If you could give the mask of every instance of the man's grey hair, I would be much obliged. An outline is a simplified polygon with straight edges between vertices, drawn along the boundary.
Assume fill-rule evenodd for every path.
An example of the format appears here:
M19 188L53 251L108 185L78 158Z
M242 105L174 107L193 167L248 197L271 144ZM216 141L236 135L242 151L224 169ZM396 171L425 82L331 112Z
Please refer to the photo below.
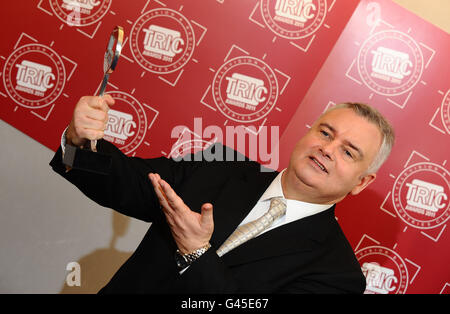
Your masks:
M391 151L395 141L395 133L393 128L390 123L386 119L378 110L366 104L360 103L341 103L327 109L321 116L321 117L327 113L334 110L342 108L347 108L351 109L358 115L365 118L370 122L376 125L380 132L383 138L382 143L377 154L374 159L372 163L368 168L363 176L364 176L370 173L375 173L387 159Z

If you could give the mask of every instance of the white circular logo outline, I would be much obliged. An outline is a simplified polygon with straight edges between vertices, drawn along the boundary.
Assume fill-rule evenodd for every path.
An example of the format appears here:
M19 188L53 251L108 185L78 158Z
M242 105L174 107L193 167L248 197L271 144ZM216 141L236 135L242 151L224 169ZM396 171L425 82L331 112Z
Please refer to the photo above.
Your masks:
M441 105L441 118L444 126L448 134L450 134L450 88L444 96Z
M31 43L19 47L12 52L6 61L3 70L3 82L7 93L14 102L25 108L32 109L38 109L46 107L53 103L62 93L64 89L66 80L66 73L64 64L59 54L49 47L41 44ZM55 85L60 87L54 89L57 91L56 96L52 94L56 93L54 92L50 93L50 95L44 97L38 101L31 101L16 93L14 87L12 92L18 97L15 97L11 92L9 86L12 82L11 73L13 72L9 68L9 73L5 73L10 66L10 63L14 65L17 59L25 54L32 53L34 52L41 53L47 56L54 64L57 71L57 80ZM34 106L25 104L18 99L31 103L44 101L49 98L51 98L51 100L42 105ZM47 54L49 50L51 54L56 57L57 61L52 58L52 56ZM39 47L34 50L30 47ZM14 60L12 63L11 60L14 56ZM7 81L11 82L9 85ZM20 52L17 56L16 54Z
M176 161L182 160L186 154L187 155L189 152L193 153L192 149L194 149L194 154L195 152L195 148L201 148L201 150L206 150L209 146L215 144L210 141L209 141L201 139L191 139L193 140L188 140L177 144L176 146L172 147L172 148L168 156L168 158L170 158ZM182 148L182 153L178 153L178 156L172 156L177 152L178 148ZM184 147L183 146L187 144L188 143L190 144L189 148L184 149ZM200 144L198 145L195 144Z
M138 148L142 143L146 135L147 129L147 116L144 109L142 105L136 98L129 94L125 92L121 91L111 91L105 93L108 94L115 99L122 101L128 104L132 108L133 108L138 118L139 126L138 126L135 139L130 141L131 142L118 148L125 154L129 154ZM130 98L135 104L139 107L137 108L130 102ZM122 97L113 97L117 94L124 96ZM141 138L139 140L139 134L142 132ZM143 117L143 124L140 123L142 122L141 113ZM134 142L138 142L138 143L133 146ZM128 147L132 146L132 148Z
M429 220L420 220L411 216L402 206L400 196L404 181L405 183L407 178L417 172L425 171L429 171L441 176L446 183L449 190L450 190L450 183L448 179L450 177L450 173L444 168L439 165L429 162L421 162L411 165L403 170L397 177L394 183L392 190L392 198L391 198L394 208L400 219L410 226L419 229L432 229L437 227L447 222L450 217L450 201L446 208L441 215L433 219ZM431 168L437 168L447 175L447 179L436 171L431 170ZM400 179L402 179L401 187L397 187L398 183ZM442 221L430 226L434 222L442 219ZM406 174L405 180L402 178ZM428 224L428 226L423 226L423 224ZM405 216L408 218L407 220Z
M278 36L287 39L299 39L304 38L310 36L316 32L323 24L326 17L327 9L327 4L326 0L317 0L319 4L319 8L317 16L323 15L318 24L313 27L311 31L307 31L311 26L305 27L307 28L299 31L290 31L284 29L275 22L270 14L268 7L271 0L261 0L260 4L261 14L265 23L272 32ZM296 34L299 33L303 33L306 32L306 35L292 35L290 36L282 33L292 33ZM314 18L314 23L316 20Z
M357 68L361 79L366 86L377 94L385 96L396 96L407 92L414 88L420 80L423 73L424 64L423 55L421 50L417 43L412 37L397 30L389 30L385 31L381 31L374 34L365 40L358 52L357 61ZM416 49L419 53L418 55L414 54L415 60L414 64L416 69L418 62L420 65L420 70L415 69L413 74L411 74L411 78L405 83L400 86L393 88L384 87L371 80L369 72L366 68L366 61L367 53L362 56L363 49L369 51L369 48L374 45L370 42L385 33L390 33L399 34L399 39L394 36L394 39L402 40L402 42L408 46L412 52L415 52L409 43L413 43ZM387 92L392 89L396 90L400 89L404 85L409 85L408 87L399 92ZM412 84L407 83L416 76L416 78ZM401 37L405 37L408 41L400 39ZM386 36L380 39L382 40L389 37ZM375 43L381 41L376 39ZM364 73L360 73L363 69ZM420 71L420 75L416 73ZM419 56L419 62L417 60Z
M102 3L101 7L96 11L100 11L99 15L97 13L87 17L82 17L79 21L81 25L74 25L82 27L91 25L96 23L102 19L107 13L111 6L112 2L112 0L98 0L103 2ZM54 12L58 19L67 24L69 24L68 21L68 17L70 13L68 15L60 6L58 0L49 0L52 11ZM82 23L82 22L87 19L92 19L92 21L84 23Z
M130 39L129 43L132 54L137 63L144 69L147 71L158 74L166 74L176 72L185 66L189 61L191 59L195 49L195 33L189 20L184 16L178 12L172 9L162 8L157 8L143 13L135 22L130 33ZM146 59L141 53L138 48L137 38L144 24L153 18L163 16L175 20L182 27L187 39L187 43L182 55L178 60L167 65L155 65L148 61ZM163 12L170 12L174 15L172 16L165 14L158 15L157 13L162 11ZM174 67L172 70L155 70L152 68L169 68ZM142 60L150 65L143 64ZM150 18L146 19L149 14ZM183 58L185 61L180 62ZM178 15L178 19L174 17ZM135 30L137 26L139 29ZM191 36L188 36L190 32Z
M383 246L379 246L375 245L376 246L369 246L359 250L355 254L358 261L363 258L370 255L381 255L386 257L393 261L397 267L399 271L400 276L400 281L398 285L398 288L395 294L400 294L398 293L404 294L408 288L409 280L409 275L407 267L405 262L399 254L392 250ZM385 252L392 254L393 258ZM404 289L401 290L402 285L404 285ZM401 263L397 263L398 259Z
M268 115L274 108L278 99L279 91L278 81L274 72L265 62L257 58L249 56L238 56L227 61L217 70L213 80L211 91L216 106L224 116L234 121L239 122L249 123L257 121ZM266 77L270 85L269 99L274 98L271 105L269 100L268 103L259 110L253 113L246 114L236 113L225 104L220 94L221 92L222 81L225 76L224 74L233 68L242 65L249 65L258 68ZM231 114L223 109L225 108L236 116L246 117L257 116L255 119L241 119L233 117ZM238 62L238 60L243 60L250 59L254 61L247 63L245 62ZM256 115L267 107L270 107L261 115ZM257 64L261 64L265 69L261 69ZM272 86L272 79L275 84ZM217 92L220 96L215 96ZM264 70L268 69L269 73ZM220 76L220 80L218 80L218 76Z

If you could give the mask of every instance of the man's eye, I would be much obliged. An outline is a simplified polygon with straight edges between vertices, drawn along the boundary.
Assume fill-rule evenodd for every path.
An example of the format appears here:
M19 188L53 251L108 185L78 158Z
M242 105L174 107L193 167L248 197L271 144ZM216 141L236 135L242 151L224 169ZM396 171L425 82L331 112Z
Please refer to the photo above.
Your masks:
M345 150L345 154L352 158L353 158L353 155L347 150Z
M323 130L319 131L325 136L328 137L329 135L329 133Z

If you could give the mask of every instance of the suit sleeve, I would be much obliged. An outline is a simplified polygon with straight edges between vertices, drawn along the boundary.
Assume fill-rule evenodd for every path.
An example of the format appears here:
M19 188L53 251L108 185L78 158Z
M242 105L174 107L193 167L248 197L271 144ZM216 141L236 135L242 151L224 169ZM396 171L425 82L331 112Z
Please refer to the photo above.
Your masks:
M100 174L74 169L67 172L65 166L62 162L62 151L60 146L50 163L52 169L73 184L85 195L100 205L113 209L125 215L149 222L162 217L159 203L148 176L150 172L157 173L175 189L183 183L184 178L201 166L202 162L175 161L164 157L145 159L125 156L117 147L106 141L102 140L98 142L98 152L112 156L111 171L107 174ZM98 162L96 154L92 154L92 164ZM193 156L191 160L196 160Z
M228 267L216 253L216 248L212 247L209 250L193 263L190 266L183 274L178 277L178 283L177 285L182 293L207 294L227 294L239 292L239 286L232 273Z
M286 294L361 294L365 291L365 281L361 279L361 273L356 271L354 272L350 272L322 275L324 274L316 274L312 276L304 278L300 278L296 281L282 288L275 293Z
M184 292L206 294L212 293L217 294L231 294L240 292L239 284L232 272L228 267L216 253L213 247L197 260L181 275L183 283L182 287ZM268 287L267 293L282 294L321 294L325 293L334 294L360 294L364 292L365 288L365 280L358 271L347 271L349 272L323 273L311 274L297 279L286 285L278 288L272 287Z

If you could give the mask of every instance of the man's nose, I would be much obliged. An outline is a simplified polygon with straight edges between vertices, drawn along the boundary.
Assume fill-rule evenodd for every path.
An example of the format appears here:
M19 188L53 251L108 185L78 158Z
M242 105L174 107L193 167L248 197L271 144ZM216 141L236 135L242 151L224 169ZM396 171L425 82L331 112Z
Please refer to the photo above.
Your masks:
M336 146L337 146L335 142L333 141L329 142L325 142L320 148L320 151L324 157L332 161L334 160L335 152L337 148Z

